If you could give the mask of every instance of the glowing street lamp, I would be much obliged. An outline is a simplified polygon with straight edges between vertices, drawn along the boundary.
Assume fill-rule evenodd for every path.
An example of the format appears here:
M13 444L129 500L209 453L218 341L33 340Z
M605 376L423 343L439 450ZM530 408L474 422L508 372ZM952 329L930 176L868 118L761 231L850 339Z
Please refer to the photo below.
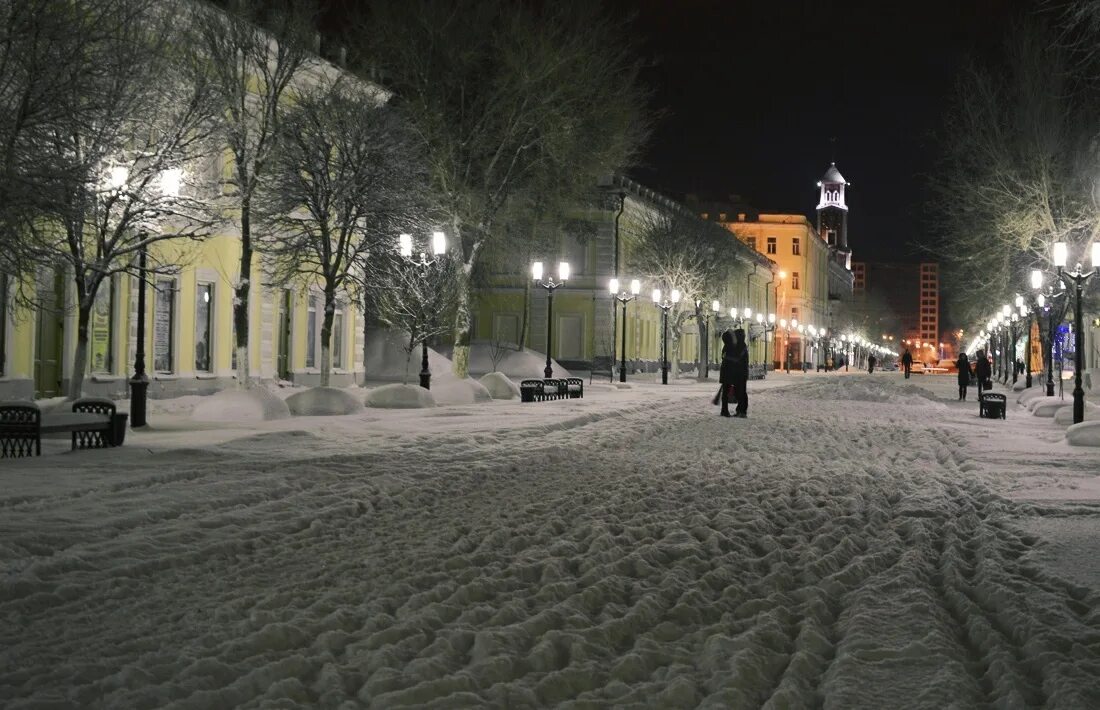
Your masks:
M400 256L408 262L421 269L421 277L427 279L427 269L436 263L446 252L446 237L442 231L433 231L431 243L433 258L429 258L425 251L419 251L417 257L413 258L413 239L411 234L401 233L398 238L398 251ZM427 342L425 338L422 342L422 366L419 377L421 387L430 390L431 374L429 366Z
M668 385L668 366L667 351L668 339L667 326L668 312L680 301L681 295L679 289L672 289L668 299L663 299L661 289L654 289L652 293L652 298L654 305L662 310L663 335L662 344L662 384Z
M570 275L570 265L564 261L558 263L558 281L551 276L543 280L543 262L537 261L532 263L532 276L537 285L545 289L548 293L547 326L546 360L544 371L544 378L552 378L553 373L551 361L552 341L552 303L554 290L564 286Z
M627 304L637 298L640 292L640 282L636 279L632 280L629 294L624 290L620 291L620 286L618 278L612 278L609 286L609 290L613 298L622 305L622 341L620 367L620 382L626 383L626 359L625 355L627 338L626 335L626 328Z
M1082 384L1082 370L1084 366L1083 352L1084 348L1082 300L1084 288L1089 280L1100 266L1100 242L1093 242L1091 246L1091 270L1084 271L1079 261L1072 271L1065 271L1068 257L1068 248L1065 242L1056 242L1053 248L1053 261L1059 277L1067 287L1072 286L1075 294L1074 334L1075 340L1074 366L1073 419L1075 424L1084 421L1084 394Z

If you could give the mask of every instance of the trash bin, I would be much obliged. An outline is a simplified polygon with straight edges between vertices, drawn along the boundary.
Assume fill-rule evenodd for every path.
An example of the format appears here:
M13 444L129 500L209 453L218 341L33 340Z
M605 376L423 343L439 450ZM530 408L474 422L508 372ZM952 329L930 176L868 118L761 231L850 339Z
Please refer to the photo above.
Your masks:
M112 420L112 428L111 435L112 437L111 446L121 446L124 441L126 432L128 417L128 413L114 413Z

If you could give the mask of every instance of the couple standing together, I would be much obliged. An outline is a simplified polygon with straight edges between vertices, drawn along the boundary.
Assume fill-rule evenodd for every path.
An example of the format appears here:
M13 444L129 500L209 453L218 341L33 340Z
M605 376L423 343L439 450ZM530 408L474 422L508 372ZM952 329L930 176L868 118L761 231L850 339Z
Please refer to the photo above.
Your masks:
M720 374L721 387L713 403L721 402L721 416L728 417L733 416L743 418L747 416L748 399L747 394L747 383L749 371L749 355L745 339L745 331L739 328L731 332L727 330L722 334L723 346ZM731 396L736 400L735 412L732 416L728 408Z

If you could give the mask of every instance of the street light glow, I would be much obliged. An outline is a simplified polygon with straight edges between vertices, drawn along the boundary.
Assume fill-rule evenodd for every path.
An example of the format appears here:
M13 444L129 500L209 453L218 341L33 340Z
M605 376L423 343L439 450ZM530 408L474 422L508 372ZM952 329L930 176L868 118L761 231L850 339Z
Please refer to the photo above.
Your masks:
M113 166L110 170L109 186L113 189L120 189L125 186L128 179L128 169L124 166Z
M641 287L639 279L633 279L631 282L631 293L635 296L639 295Z
M403 233L399 235L399 252L402 257L410 258L412 255L412 239L410 234ZM535 275L536 279L540 278L540 275Z
M532 273L533 279L537 281L542 279L543 275L543 262L539 261L535 261L532 265Z
M570 266L568 262L563 261L559 263L558 272L559 270L559 277L562 282L568 280L570 273Z
M711 305L711 309L716 315L722 309L718 300L713 300Z
M446 239L445 234L441 231L433 231L433 253L437 256L444 254L446 251Z
M660 303L662 299L662 291L658 288L652 291L652 301L655 303Z
M1041 288L1043 284L1043 275L1042 271L1038 269L1031 270L1031 284L1032 288L1037 290Z
M1053 260L1055 267L1062 268L1066 266L1068 257L1068 248L1066 242L1056 242L1053 246Z
M619 294L619 280L616 278L611 278L609 285L609 292L613 295Z
M182 182L182 170L179 168L170 168L161 172L160 177L160 187L162 195L166 197L174 198L179 196Z
M672 289L670 296L670 299L673 304L679 303L681 299L681 292L677 289Z

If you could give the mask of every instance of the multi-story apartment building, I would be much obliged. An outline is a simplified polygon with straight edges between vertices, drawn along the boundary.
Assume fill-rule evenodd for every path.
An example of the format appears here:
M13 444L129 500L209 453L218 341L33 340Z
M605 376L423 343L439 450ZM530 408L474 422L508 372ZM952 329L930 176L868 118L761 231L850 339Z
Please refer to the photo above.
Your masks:
M776 314L776 323L796 321L806 327L812 325L817 329L835 329L834 307L839 300L851 296L853 280L847 238L847 207L845 201L846 182L833 164L819 183L820 196L817 212L817 229L804 215L759 213L736 199L725 202L701 204L702 216L719 222L733 233L740 241L777 264L776 280L772 285L772 299L767 305L767 312ZM779 328L774 333L773 366L780 368L788 357L793 367L801 367L804 358L811 359L811 364L817 364L824 352L810 348L796 329Z
M939 343L943 340L940 330L940 293L938 264L933 262L911 263L885 262L858 262L853 264L853 272L861 286L855 297L856 306L864 306L862 312L870 324L876 324L872 328L895 338L900 350L909 347L915 359L930 362L940 358Z

